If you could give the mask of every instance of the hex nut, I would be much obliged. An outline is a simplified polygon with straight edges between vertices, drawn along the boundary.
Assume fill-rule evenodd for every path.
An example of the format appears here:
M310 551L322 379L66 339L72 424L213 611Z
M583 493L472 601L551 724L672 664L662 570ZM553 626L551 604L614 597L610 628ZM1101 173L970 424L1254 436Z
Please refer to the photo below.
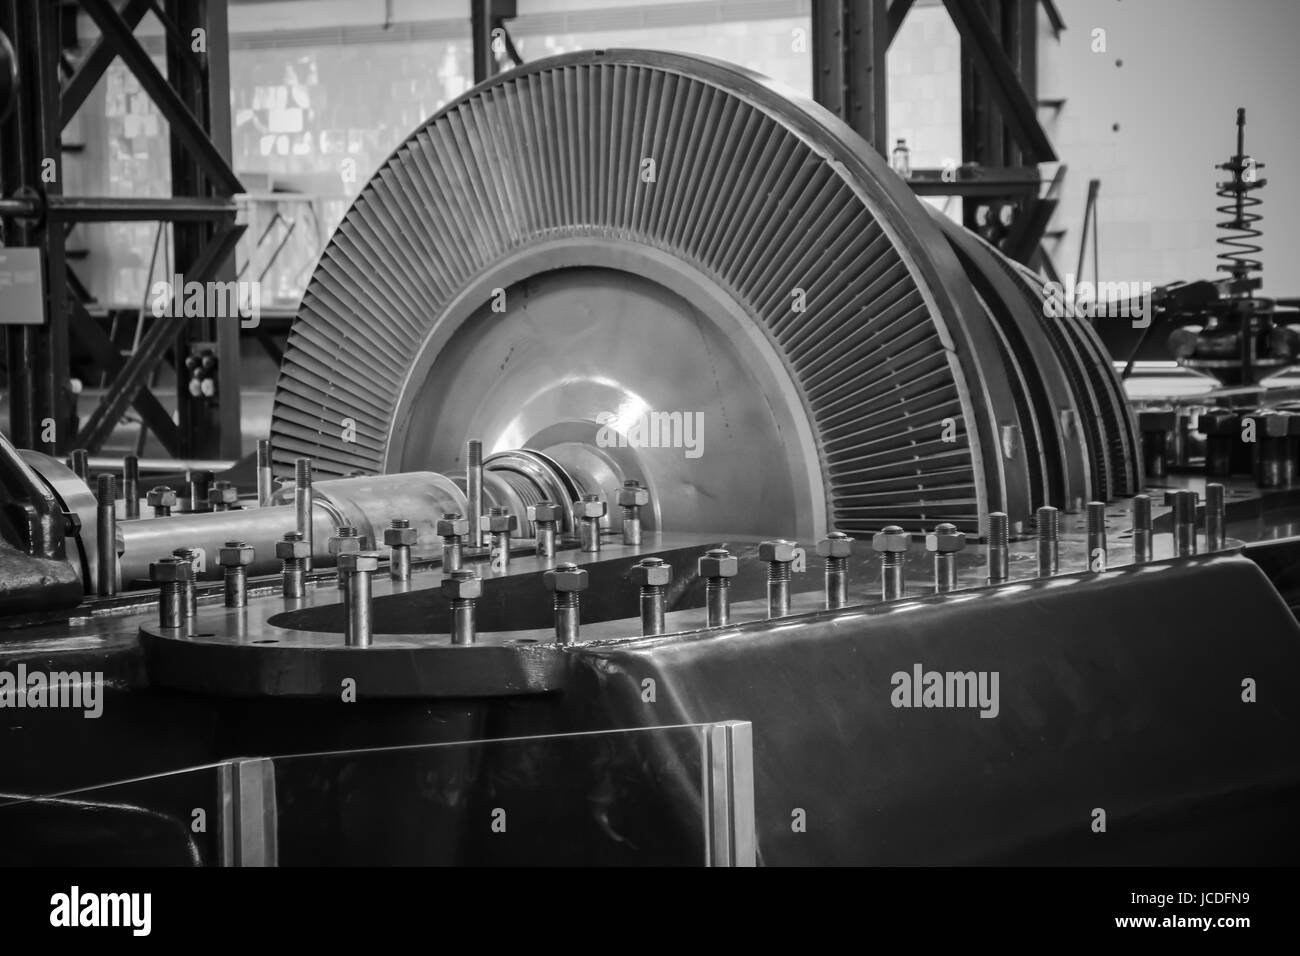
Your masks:
M468 535L470 530L470 524L468 519L461 516L453 518L444 517L436 522L436 533L441 537L464 537Z
M482 596L482 578L476 574L466 577L457 577L453 572L453 576L444 578L441 583L441 592L444 597L450 600L460 600L475 599Z
M391 548L401 546L410 547L418 541L418 531L414 528L390 528L384 530L383 539L384 544Z
M328 541L328 552L332 555L338 556L344 553L354 552L358 552L362 550L362 544L360 536L342 536L334 535Z
M618 504L623 507L643 507L649 503L649 494L646 488L639 486L625 486L618 490L616 499Z
M193 579L193 566L190 562L180 559L166 559L150 564L150 578L153 583L183 583Z
M1198 430L1205 435L1239 435L1241 427L1241 416L1234 412L1225 409L1209 412L1201 415L1198 420Z
M1140 430L1144 432L1172 432L1177 426L1177 412L1171 407L1139 409L1137 416Z
M926 534L925 539L926 550L930 552L947 554L959 552L965 547L966 537L964 533L957 530L955 526L950 524L939 524L933 531Z
M499 515L485 514L480 516L480 531L496 534L510 533L517 529L517 520L514 514Z
M151 507L166 507L171 508L176 506L177 502L177 494L172 488L165 486L157 486L149 491L146 496L147 504Z
M275 551L276 557L281 560L303 560L311 557L311 548L306 541L286 541L282 540L275 543Z
M875 551L883 553L900 553L905 552L909 549L911 541L911 535L898 526L890 525L874 535L872 545Z
M1261 437L1278 438L1283 438L1288 435L1290 422L1286 413L1262 409L1252 416L1245 416L1248 418L1253 417L1256 422L1256 428Z
M852 539L843 533L831 532L817 544L817 552L821 557L845 558L850 556L852 548Z
M341 553L338 557L338 571L343 572L374 572L378 570L379 564L379 552L357 550Z
M239 494L238 489L231 486L210 489L208 497L209 503L214 506L219 504L228 506L237 504L239 500Z
M590 519L599 518L605 516L607 512L607 503L603 500L590 501L584 499L574 503L574 512L576 517Z
M246 543L238 542L229 542L218 550L218 561L221 566L226 567L247 566L253 562L255 554L254 548Z
M739 568L738 558L724 550L714 549L699 557L698 562L698 576L706 578L725 578L737 576Z
M661 586L666 586L672 582L672 567L658 559L645 559L631 568L631 579L642 587Z
M550 591L567 592L576 592L586 590L589 584L589 575L586 570L571 564L563 564L543 573L544 586Z
M761 561L787 563L794 561L798 548L796 543L788 540L780 539L779 540L765 541L761 542L758 549L758 556Z
M558 522L563 518L564 510L559 504L549 501L540 501L535 504L527 506L526 514L529 521L534 523L551 522Z

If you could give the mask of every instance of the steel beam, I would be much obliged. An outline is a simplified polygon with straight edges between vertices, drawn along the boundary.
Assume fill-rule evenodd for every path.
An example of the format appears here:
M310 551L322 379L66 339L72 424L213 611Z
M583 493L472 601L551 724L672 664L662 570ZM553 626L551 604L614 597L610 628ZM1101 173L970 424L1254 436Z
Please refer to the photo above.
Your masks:
M120 375L127 362L109 337L86 309L83 303L74 297L70 297L71 330L75 335L79 344L89 352L96 362L112 379ZM146 426L152 431L169 455L179 457L179 438L176 426L171 417L148 388L140 388L131 400Z
M117 49L107 37L101 35L63 90L60 102L61 124L66 127L117 55ZM121 19L129 30L133 30L151 8L151 0L128 0L120 12Z
M112 432L126 408L146 385L149 376L172 345L186 318L169 316L155 320L110 385L100 403L76 438L75 445L96 452ZM246 225L230 223L226 225L210 242L198 258L186 271L187 279L200 282L209 280L225 263L245 229Z
M142 198L60 196L50 198L47 204L47 215L51 220L71 223L86 222L161 221L180 222L207 222L228 219L236 214L238 208L234 199L223 197L164 197Z
M45 324L17 326L6 329L10 400L10 436L16 445L53 455L68 445L74 426L68 377L69 355L63 226L42 221L30 225L17 221L4 237L6 244L38 247L42 253ZM59 115L60 5L42 0L0 0L0 29L13 39L21 78L16 108L0 129L0 195L10 195L21 187L38 187L48 196L58 197L63 189Z
M888 9L888 29L887 46L892 43L901 27L908 13L914 4L914 0L892 0Z
M1010 129L1024 155L1025 163L1055 162L1058 157L1037 118L1035 102L1027 93L1013 65L978 0L944 0L944 4L963 39L963 51L969 55L972 63L988 87L989 93L1000 109L1002 118Z
M496 73L496 58L492 49L493 31L503 25L505 20L517 17L516 0L470 0L471 22L471 37L474 83L481 83Z
M99 28L104 37L115 45L116 51L166 118L173 136L180 139L215 184L228 194L242 193L244 189L228 162L198 119L154 64L151 58L134 36L132 30L107 0L81 0L83 6ZM208 43L216 39L209 33Z
M888 154L886 53L891 35L886 0L825 0L812 5L813 92L815 100L847 123L882 154Z

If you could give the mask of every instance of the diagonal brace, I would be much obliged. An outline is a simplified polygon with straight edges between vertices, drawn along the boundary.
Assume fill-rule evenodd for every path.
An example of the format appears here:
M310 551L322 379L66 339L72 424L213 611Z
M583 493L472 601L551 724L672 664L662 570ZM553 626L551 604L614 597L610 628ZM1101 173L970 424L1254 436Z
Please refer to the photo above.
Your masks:
M82 0L82 5L98 26L104 38L116 45L116 51L167 119L172 129L203 168L208 178L225 194L236 194L244 192L242 184L203 127L134 36L132 30L107 0Z
M1006 123L1029 163L1055 162L1058 158L1037 117L1036 110L984 12L975 0L944 0L945 7L963 39L963 48L970 56L975 67L987 83Z

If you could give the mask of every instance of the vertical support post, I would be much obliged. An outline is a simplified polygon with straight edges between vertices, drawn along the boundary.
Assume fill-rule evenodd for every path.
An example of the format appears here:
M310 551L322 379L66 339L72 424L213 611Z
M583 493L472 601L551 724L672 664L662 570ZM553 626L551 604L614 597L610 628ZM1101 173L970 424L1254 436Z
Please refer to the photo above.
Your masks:
M752 724L747 721L727 721L707 725L703 728L705 751L705 802L706 824L709 837L707 863L711 866L755 866L757 857Z
M7 221L6 245L40 248L44 286L44 325L16 325L6 328L10 402L9 434L15 445L54 455L70 445L74 433L69 375L68 301L64 224L46 219L34 225ZM22 77L16 109L0 129L0 195L9 196L21 188L38 189L48 196L61 196L63 185L59 75L61 5L40 0L0 0L0 27L10 37L18 59L18 74Z
M242 455L240 397L240 322L237 316L206 316L185 322L175 344L175 359L178 370L177 392L182 456L201 458L237 458ZM187 46L167 45L167 74L170 83L227 162L231 155L227 0L166 0L165 9ZM171 140L172 195L207 197L221 194L187 145L173 132ZM216 401L191 396L183 366L193 341L215 342L218 363ZM217 230L230 224L226 221L175 222L173 229L175 263L182 276L196 264L202 251ZM195 280L229 282L235 279L233 262L229 258L208 276L193 276ZM193 51L194 31L202 29L205 52Z
M224 867L278 866L277 810L274 763L270 758L240 759L223 763L218 770L222 812L221 862Z
M812 4L812 50L814 99L847 123L884 156L889 154L887 115L887 78L886 59L890 36L887 0L819 0Z

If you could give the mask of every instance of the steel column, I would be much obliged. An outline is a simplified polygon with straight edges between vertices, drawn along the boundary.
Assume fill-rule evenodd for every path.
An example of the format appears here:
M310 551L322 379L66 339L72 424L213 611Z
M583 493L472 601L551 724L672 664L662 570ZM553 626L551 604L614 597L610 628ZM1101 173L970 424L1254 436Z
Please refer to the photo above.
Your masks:
M7 351L10 397L10 435L16 445L53 455L70 445L75 425L68 379L69 359L64 227L39 218L35 223L11 223L4 236L6 245L38 247L42 252L45 324L7 328ZM62 166L59 113L60 5L39 0L3 0L0 4L0 28L11 37L17 56L20 82L17 107L0 129L0 195L7 197L23 187L39 190L50 197L62 192Z
M885 0L826 0L812 4L813 91L815 100L845 121L882 154L888 155L886 54L890 38L890 11ZM900 7L899 23L907 9Z

